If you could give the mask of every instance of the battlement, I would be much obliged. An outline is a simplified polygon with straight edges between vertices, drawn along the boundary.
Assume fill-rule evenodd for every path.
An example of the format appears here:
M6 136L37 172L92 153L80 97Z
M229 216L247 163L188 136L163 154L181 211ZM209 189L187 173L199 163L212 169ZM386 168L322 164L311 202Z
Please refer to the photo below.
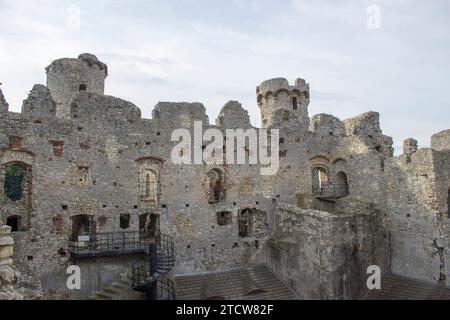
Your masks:
M249 114L248 116L248 111L243 108L241 104L237 101L228 101L223 107L216 121L216 125L226 128L248 128L252 127L250 121Z
M438 151L449 151L450 149L450 129L448 129L435 134L431 138L431 148Z
M80 55L77 59L69 58L64 58L56 60L49 65L46 69L47 75L47 86L50 90L57 107L56 114L59 118L69 118L69 109L68 105L71 100L78 92L83 91L92 92L98 94L104 94L105 79L108 75L108 68L103 62L99 61L95 55L86 53Z
M307 131L309 125L308 108L310 101L310 92L309 85L304 80L299 78L295 82L294 86L291 86L287 80L283 78L275 78L263 82L256 88L258 106L261 108L262 127L269 127L273 125L274 117L274 113L280 109L284 109L292 112L297 118L303 131Z
M141 118L141 110L132 103L115 97L88 92L79 92L72 100L70 104L70 118L82 123L87 124L91 123L96 126L100 124L119 126L126 124L133 124L138 122ZM95 104L95 108L91 107Z
M186 127L190 127L194 121L202 121L205 125L209 124L209 119L206 113L206 109L204 105L200 103L176 102L159 102L155 107L152 113L153 119L158 120L162 123L166 123L170 125Z
M264 98L269 94L276 96L279 92L283 91L292 92L296 92L299 94L305 94L309 99L309 84L307 84L305 80L299 78L295 80L294 87L290 85L287 79L283 78L275 78L262 82L257 88L258 101L263 98Z

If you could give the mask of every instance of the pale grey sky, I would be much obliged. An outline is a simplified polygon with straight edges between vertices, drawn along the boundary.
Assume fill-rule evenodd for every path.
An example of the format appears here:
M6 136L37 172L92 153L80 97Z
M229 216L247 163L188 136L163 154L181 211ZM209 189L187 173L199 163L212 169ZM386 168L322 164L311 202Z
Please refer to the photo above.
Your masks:
M11 111L19 111L23 100L35 82L45 84L45 68L52 60L62 57L75 57L84 52L94 53L109 66L110 75L107 80L106 93L132 101L141 108L146 118L158 101L196 101L205 103L212 123L227 100L239 100L249 112L254 125L260 126L259 111L256 103L255 88L261 81L275 77L284 77L292 82L299 76L311 84L312 96L309 114L330 113L344 119L371 110L381 112L383 132L394 137L396 146L401 146L403 138L416 137L421 146L428 146L431 134L450 127L450 2L446 0L250 0L128 0L71 0L0 0L0 81ZM367 7L377 5L381 10L381 29L372 31L367 26Z

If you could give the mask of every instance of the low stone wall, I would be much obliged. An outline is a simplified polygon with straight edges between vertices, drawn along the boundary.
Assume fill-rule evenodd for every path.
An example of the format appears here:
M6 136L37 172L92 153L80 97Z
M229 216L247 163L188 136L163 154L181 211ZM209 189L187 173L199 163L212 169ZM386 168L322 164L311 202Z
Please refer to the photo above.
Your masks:
M282 206L274 212L274 227L271 237L266 246L263 258L276 275L281 279L303 299L360 299L367 291L367 268L371 265L378 265L383 272L388 272L389 264L389 256L388 239L380 220L381 216L378 212L355 214L350 214L342 212L330 213L322 211L300 209L289 206Z
M16 280L14 269L12 268L13 262L12 258L13 254L13 249L14 241L11 235L11 228L7 226L2 226L0 229L0 300L22 300L23 296L15 292L13 286Z

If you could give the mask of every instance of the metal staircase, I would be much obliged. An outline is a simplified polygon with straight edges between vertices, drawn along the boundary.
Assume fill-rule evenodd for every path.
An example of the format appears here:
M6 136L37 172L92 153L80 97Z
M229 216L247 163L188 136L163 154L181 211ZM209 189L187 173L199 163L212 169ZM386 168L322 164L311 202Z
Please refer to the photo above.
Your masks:
M145 249L146 257L146 261L135 263L132 268L132 288L136 291L146 294L147 300L175 300L175 284L169 275L175 264L174 242L172 237L165 235L160 235L152 242L148 243Z

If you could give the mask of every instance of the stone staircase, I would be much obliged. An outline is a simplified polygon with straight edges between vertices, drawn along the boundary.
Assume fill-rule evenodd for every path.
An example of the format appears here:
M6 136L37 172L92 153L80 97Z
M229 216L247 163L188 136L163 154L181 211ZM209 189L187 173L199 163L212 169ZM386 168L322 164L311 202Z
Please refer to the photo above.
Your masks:
M217 272L204 273L204 274L176 276L177 294L177 299L182 300L295 300L300 299L287 287L264 265L256 265Z
M382 278L381 290L373 290L369 292L365 298L365 300L450 300L450 287L440 287L435 284L429 283L414 279L407 278L400 276L389 274Z
M99 291L98 291L89 298L91 300L145 300L145 295L132 289L132 281L128 274L123 274L119 276L119 280L113 283L109 286Z

